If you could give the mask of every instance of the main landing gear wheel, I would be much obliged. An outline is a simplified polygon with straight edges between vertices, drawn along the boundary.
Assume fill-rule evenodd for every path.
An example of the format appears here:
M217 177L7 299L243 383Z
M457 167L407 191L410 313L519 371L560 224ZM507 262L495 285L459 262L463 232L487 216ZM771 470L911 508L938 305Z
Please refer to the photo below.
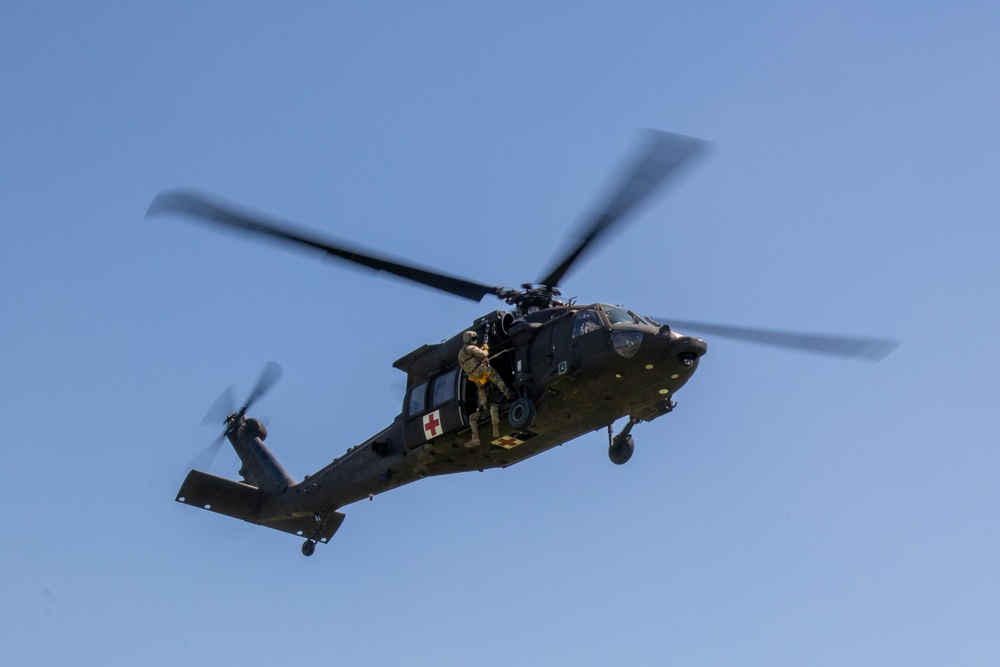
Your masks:
M617 465L622 465L628 462L634 452L634 438L630 435L619 435L614 438L609 448L608 454L611 462Z
M305 541L302 546L301 550L303 555L307 557L311 556L315 552L316 542L310 539Z
M634 440L630 434L633 427L641 421L635 417L631 417L623 429L618 435L612 436L612 424L608 424L609 448L608 453L611 462L617 465L622 465L628 462L634 452Z
M530 399L524 398L518 398L512 402L508 414L508 418L510 425L514 428L519 430L529 428L534 422L537 414L536 407Z

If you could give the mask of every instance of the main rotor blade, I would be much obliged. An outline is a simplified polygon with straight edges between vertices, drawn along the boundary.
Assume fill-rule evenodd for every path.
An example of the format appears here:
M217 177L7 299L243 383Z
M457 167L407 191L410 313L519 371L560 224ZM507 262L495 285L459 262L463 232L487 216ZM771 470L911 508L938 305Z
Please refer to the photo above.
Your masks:
M887 339L860 337L834 336L806 333L779 331L694 322L665 318L654 320L668 323L672 329L688 330L738 339L774 346L862 359L874 362L881 361L899 346L900 342Z
M633 162L631 169L624 173L623 182L609 199L601 211L582 225L578 244L570 250L539 284L555 287L588 247L609 229L620 223L631 210L653 192L679 173L680 168L702 149L706 142L692 137L654 130L650 130L648 144Z
M432 271L350 248L328 239L324 239L304 230L298 230L287 224L244 213L211 201L204 197L193 193L181 191L167 191L156 195L145 216L168 212L183 213L198 219L223 226L259 233L305 247L316 249L334 257L378 271L383 271L443 291L478 302L487 294L497 294L498 288Z

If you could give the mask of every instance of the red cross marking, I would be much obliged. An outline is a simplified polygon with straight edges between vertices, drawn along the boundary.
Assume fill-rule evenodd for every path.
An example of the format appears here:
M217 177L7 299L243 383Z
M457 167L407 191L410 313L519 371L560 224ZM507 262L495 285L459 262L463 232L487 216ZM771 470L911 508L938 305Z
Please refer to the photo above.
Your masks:
M428 440L437 436L442 432L440 419L439 418L439 411L435 411L423 417L423 427Z

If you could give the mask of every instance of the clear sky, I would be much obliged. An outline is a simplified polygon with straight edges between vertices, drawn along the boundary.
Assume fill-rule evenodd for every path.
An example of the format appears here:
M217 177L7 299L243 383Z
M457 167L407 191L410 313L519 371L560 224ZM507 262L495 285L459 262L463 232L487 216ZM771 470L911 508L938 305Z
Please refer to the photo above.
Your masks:
M257 664L294 662L353 665L996 665L1000 659L999 327L1000 6L995 2L302 3L4 3L0 6L0 417L5 475L0 513L0 662L7 664ZM292 537L173 502L189 463L218 433L200 419L230 382L247 392L266 360L280 362L285 377L256 411L269 419L269 445L295 478L310 473L389 423L400 407L404 377L390 363L417 346L450 337L498 303L474 303L165 216L143 221L146 208L160 190L186 186L391 254L485 282L512 286L538 279L600 196L647 126L710 140L712 153L564 280L564 294L670 317L785 329L892 337L903 345L880 365L786 352L706 336L710 349L672 414L635 429L636 453L625 467L608 462L605 435L597 432L509 469L427 480L352 506L337 537L306 560ZM236 456L226 449L209 471L235 478Z

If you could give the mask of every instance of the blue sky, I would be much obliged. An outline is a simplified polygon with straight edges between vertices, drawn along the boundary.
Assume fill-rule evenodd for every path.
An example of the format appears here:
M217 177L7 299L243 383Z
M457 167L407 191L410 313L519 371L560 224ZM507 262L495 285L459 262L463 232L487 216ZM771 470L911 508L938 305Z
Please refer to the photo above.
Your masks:
M354 664L986 665L1000 659L997 368L1000 129L1000 11L994 3L678 3L354 3L101 3L0 5L0 406L7 489L0 507L0 662L15 664L230 664L295 659ZM902 347L878 365L786 352L708 337L709 352L670 416L635 428L636 454L621 468L607 461L605 436L598 432L507 470L430 479L353 506L333 542L306 560L294 538L172 502L190 461L217 433L199 421L228 383L248 391L265 361L279 361L285 377L257 410L270 420L268 444L298 479L380 429L399 411L404 377L390 363L413 348L452 336L496 303L477 304L166 217L143 221L148 202L162 189L193 187L356 243L485 282L510 285L538 279L635 146L645 126L710 140L711 154L563 281L564 294L680 319L896 338ZM210 471L235 478L236 455L224 450Z

